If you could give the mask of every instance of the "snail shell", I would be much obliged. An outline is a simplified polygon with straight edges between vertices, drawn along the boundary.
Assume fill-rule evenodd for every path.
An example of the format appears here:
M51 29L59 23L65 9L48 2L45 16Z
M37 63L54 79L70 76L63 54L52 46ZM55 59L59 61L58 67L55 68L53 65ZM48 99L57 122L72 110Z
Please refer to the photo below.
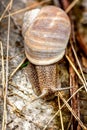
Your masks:
M61 9L54 6L45 6L47 7L43 7L41 10L37 9L34 10L29 12L27 19L29 19L28 25L26 22L26 28L24 23L23 28L23 32L25 43L25 51L26 55L30 62L36 65L47 65L52 64L60 60L64 55L66 46L67 46L68 41L70 34L71 29L70 22L70 21L66 13ZM33 16L32 18L32 14L34 14Z
M32 85L35 90L36 95L41 95L38 97L42 97L43 98L44 96L48 98L48 95L50 99L52 94L53 97L56 89L58 92L57 79L57 66L56 62L58 61L64 56L65 50L66 47L69 39L71 29L70 22L70 21L66 13L61 9L54 6L46 6L41 9L35 9L26 13L24 17L23 28L22 30L24 38L25 44L25 51L26 55L30 62L29 69L29 77Z

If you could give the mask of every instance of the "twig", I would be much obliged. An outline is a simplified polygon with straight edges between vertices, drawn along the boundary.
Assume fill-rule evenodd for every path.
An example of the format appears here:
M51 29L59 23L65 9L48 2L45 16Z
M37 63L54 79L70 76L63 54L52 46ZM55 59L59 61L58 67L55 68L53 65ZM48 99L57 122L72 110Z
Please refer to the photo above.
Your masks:
M13 0L11 0L10 3L9 10L11 10L13 4Z
M61 93L59 91L59 95L61 99L66 105L66 106L75 118L78 122L81 127L85 130L87 130L87 128L79 118L76 114L72 109L65 99L63 97Z
M16 11L10 14L10 16L16 15L16 14L24 12L31 9L36 8L36 7L44 4L50 1L51 0L44 0L44 1L37 3L34 4L30 6ZM4 18L8 17L8 15L6 15L2 18Z
M60 111L66 104L64 103L61 107L55 114L48 122L46 126L45 124L45 128L44 126L43 130L46 130L47 127L51 122L58 114ZM72 98L73 97L83 88L83 86L81 87L75 92L73 94L66 102L69 102Z
M13 76L18 70L24 62L26 59L27 58L24 58L14 71L10 74L9 78L10 80Z
M70 86L74 86L72 87L74 88L70 89L70 95L72 95L78 88L78 82L77 78L78 78L74 70L71 65L69 65L69 69L70 79ZM76 114L76 116L77 114L80 119L80 115L79 102L79 93L76 93L78 94L74 96L71 101L71 106L74 111ZM72 120L71 125L71 129L73 130L77 130L78 126L80 127L79 123L78 125L76 120L73 116L72 114L71 116ZM73 54L73 52L71 47L70 45L68 54L70 58L73 63L74 66L77 66L75 64L75 60ZM74 42L74 39L73 40Z
M79 0L74 0L68 7L65 11L66 13L70 13L69 12L76 4Z
M61 127L62 130L64 130L63 120L62 113L60 107L61 109L60 102L60 98L58 94L58 104L60 112L59 111L60 115Z
M9 40L10 26L10 16L9 14L8 21L8 29L7 42L7 51L6 64L6 81L5 86L3 91L4 97L4 105L3 116L2 129L2 130L6 130L7 118L7 107L6 109L7 101L6 103L7 99L6 101L7 96L7 92L8 82L8 59L9 45Z
M20 32L20 30L21 30L19 26L17 25L16 21L13 16L10 16L14 24ZM6 8L5 4L1 1L1 5L2 4L4 8ZM8 13L11 13L9 12L11 11L7 10Z
M0 43L1 51L2 63L2 83L3 89L4 91L5 81L5 77L4 64L4 59L3 50L3 46L1 40Z
M73 64L69 57L68 56L67 54L66 57L70 64L73 68L79 78L83 84L83 85L85 88L86 91L86 86L83 79L76 68Z
M12 111L17 114L17 115L21 117L25 117L25 116L21 110L17 108L14 104L10 102L8 98L7 99L7 104L11 106L12 107Z
M70 130L70 127L72 123L72 116L70 119L66 130Z
M26 95L28 94L24 93L24 91L19 88L19 86L12 82L9 82L9 85L13 86L14 88L18 90L22 93Z
M10 1L6 7L0 18L0 23L3 18L5 14L9 8L11 4L11 0ZM8 14L8 16L9 16L9 15Z
M78 58L75 50L73 44L71 40L71 46L75 57L80 70L84 81L84 83L86 87L85 88L87 93L87 87L86 89L87 85L86 80L83 72L82 69L81 65Z
M0 96L1 100L2 99L4 94L5 82L5 75L4 62L3 50L3 46L1 40L0 43L1 51L1 55L2 61L1 59L2 65L2 80L3 92L2 91L1 89ZM3 111L3 117L2 126L2 130L4 129L4 115L5 113Z
M24 50L21 51L12 57L8 58L10 59L10 61L14 59L19 56L23 56L24 54Z

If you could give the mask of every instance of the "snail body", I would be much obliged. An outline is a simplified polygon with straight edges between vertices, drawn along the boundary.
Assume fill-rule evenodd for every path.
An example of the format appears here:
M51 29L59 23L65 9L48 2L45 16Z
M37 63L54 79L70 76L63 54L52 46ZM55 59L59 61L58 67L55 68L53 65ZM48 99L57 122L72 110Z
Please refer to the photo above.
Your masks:
M36 98L40 98L40 97L47 100L52 99L55 95L55 87L57 90L56 86L57 88L57 65L56 63L49 65L42 65L44 66L38 65L34 65L31 63L30 62L27 68L28 72L28 76L32 85L32 87L35 93L38 97Z
M29 77L31 78L30 80L32 85L36 90L37 91L36 94L43 98L46 96L49 97L51 97L47 95L54 95L54 94L57 89L58 92L57 79L57 63L64 55L66 46L67 46L68 41L70 34L71 27L70 26L70 22L68 17L66 13L61 9L54 6L46 6L41 9L35 9L29 12L28 13L28 17L26 18L27 13L26 15L25 13L23 28L23 33L25 44L25 53L30 62ZM25 21L29 20L28 21L28 22ZM32 15L33 14L35 15Z

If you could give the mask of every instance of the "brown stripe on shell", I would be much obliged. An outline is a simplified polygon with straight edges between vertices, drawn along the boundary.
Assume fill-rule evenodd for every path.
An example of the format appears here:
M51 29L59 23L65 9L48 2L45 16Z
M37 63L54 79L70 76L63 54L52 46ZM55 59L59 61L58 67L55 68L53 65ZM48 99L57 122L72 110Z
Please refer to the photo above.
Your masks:
M58 44L56 43L56 44L53 41L49 47L50 42L45 42L45 45L43 41L43 44L38 43L37 41L34 43L31 39L28 40L28 39L25 39L25 42L27 42L27 44L26 45L31 49L34 51L38 50L38 51L41 51L42 50L42 52L46 52L47 51L47 52L58 52L59 51L59 52L65 49L65 46L61 45L62 43L60 42L60 44L59 45L55 45ZM32 43L30 44L30 43ZM39 44L39 45L38 45ZM62 46L63 46L63 47ZM60 48L60 49L59 48ZM42 49L43 49L43 50Z
M43 32L40 33L39 31L37 35L37 33L29 34L29 37L25 37L25 41L27 41L27 43L30 47L34 47L35 48L40 49L40 47L46 49L48 47L50 48L48 49L56 47L55 48L55 49L60 50L61 50L65 49L66 45L65 43L67 43L67 39L65 38L66 36L67 31L66 30L65 35L64 34L63 36L64 32L62 33L62 37L59 37L58 34L54 33L55 34L49 33L49 35L46 31L45 33ZM61 32L60 30L60 34L61 36Z
M49 50L48 51L50 52L48 53L47 50L44 50L43 52L41 52L37 50L36 51L34 51L28 47L27 45L25 46L25 50L27 54L27 57L28 55L33 58L39 60L40 59L40 60L43 60L44 59L46 60L46 59L48 60L53 58L57 56L60 55L61 51L60 52L55 52L55 51L54 52L53 51L49 51ZM64 50L63 50L64 51ZM45 51L45 52L44 51Z

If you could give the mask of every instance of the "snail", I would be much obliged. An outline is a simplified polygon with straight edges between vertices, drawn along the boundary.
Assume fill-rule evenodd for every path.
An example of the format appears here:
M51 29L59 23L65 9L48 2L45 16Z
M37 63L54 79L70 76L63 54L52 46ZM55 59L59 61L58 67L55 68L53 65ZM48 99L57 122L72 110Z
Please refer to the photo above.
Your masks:
M22 31L24 39L25 52L26 56L30 62L29 65L29 75L30 81L32 85L33 89L35 93L38 97L36 99L42 98L48 100L54 97L55 96L55 92L58 91L67 89L69 88L58 88L58 83L57 78L58 80L57 67L57 62L62 59L63 55L64 57L65 49L66 47L68 42L71 30L71 26L70 21L66 13L61 9L57 7L53 6L46 6L39 9L34 9L30 11L25 13Z

